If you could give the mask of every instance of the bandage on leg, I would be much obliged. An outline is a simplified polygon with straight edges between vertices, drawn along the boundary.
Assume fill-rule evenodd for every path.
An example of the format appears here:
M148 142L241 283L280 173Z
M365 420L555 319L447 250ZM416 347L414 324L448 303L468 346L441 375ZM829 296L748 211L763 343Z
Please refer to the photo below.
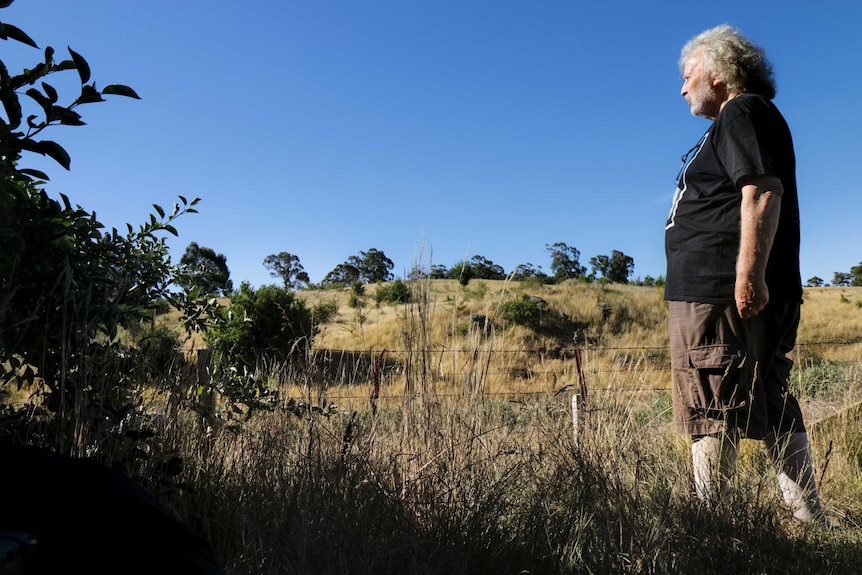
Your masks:
M697 436L693 438L691 446L695 488L697 496L701 501L711 506L715 505L722 498L727 495L730 489L730 483L736 471L738 447L738 438L732 434L716 434L718 435Z

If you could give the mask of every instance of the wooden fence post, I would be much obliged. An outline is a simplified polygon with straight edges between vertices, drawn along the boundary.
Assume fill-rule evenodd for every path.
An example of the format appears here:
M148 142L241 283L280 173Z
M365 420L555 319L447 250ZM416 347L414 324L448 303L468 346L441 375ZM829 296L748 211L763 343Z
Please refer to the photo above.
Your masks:
M574 352L579 385L579 393L575 393L572 398L572 413L574 437L576 447L578 446L580 429L582 420L581 413L587 411L587 389L585 376L584 376L580 349L576 348Z

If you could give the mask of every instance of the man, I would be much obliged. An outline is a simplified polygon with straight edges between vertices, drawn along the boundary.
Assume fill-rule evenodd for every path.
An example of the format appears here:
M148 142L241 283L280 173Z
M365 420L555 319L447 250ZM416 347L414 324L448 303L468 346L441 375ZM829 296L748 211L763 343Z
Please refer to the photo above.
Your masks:
M728 484L735 471L739 438L762 440L777 469L781 491L796 518L805 522L823 518L810 457L808 437L798 402L787 388L792 362L787 356L795 344L802 293L799 260L800 232L793 143L787 123L772 102L776 91L771 67L763 51L730 26L722 25L699 34L684 46L679 63L684 79L681 92L693 114L713 121L706 133L684 158L666 228L667 281L665 296L668 300L675 428L678 433L691 436L696 495L712 505L728 490Z

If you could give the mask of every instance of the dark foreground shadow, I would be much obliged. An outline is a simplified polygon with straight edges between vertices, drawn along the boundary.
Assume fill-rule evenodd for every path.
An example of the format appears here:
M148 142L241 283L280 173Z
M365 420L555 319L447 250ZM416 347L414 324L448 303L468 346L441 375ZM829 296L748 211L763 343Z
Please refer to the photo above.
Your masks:
M181 573L191 575L225 575L207 543L190 530L140 486L124 475L92 460L66 457L42 450L17 446L0 446L0 574L35 575L79 572L93 574L136 574Z

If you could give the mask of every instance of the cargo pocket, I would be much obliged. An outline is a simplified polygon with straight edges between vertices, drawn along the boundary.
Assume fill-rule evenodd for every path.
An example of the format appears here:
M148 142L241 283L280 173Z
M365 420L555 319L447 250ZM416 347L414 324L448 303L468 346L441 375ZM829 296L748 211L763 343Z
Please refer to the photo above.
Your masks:
M692 347L689 351L689 364L696 376L692 382L693 389L690 398L694 408L711 412L715 411L728 412L741 410L748 406L748 385L746 385L743 367L745 356L741 350L727 345L706 345Z

